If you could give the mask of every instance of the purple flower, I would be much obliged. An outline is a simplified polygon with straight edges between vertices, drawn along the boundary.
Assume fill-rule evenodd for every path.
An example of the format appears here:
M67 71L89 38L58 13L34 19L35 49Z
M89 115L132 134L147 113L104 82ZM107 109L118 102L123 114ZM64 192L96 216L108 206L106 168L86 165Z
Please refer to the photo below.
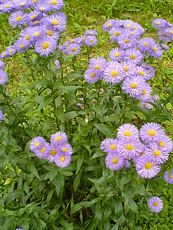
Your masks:
M55 161L55 163L58 167L63 168L68 167L71 161L71 156L70 155L62 154L58 154L55 158L54 163Z
M125 139L121 139L118 141L117 148L118 153L122 155L125 159L132 159L138 156L143 150L143 144L140 142L138 138L123 138Z
M149 84L145 83L144 82L143 89L142 87L141 92L139 96L139 100L141 100L143 102L147 102L151 101L152 97L151 95L152 91L152 89Z
M87 30L84 34L84 36L89 36L87 35L92 36L97 36L98 34L99 33L95 30Z
M29 41L29 44L27 40L24 40L20 38L17 40L16 41L13 46L13 49L18 52L21 53L25 51L31 47L31 43Z
M149 148L146 150L146 154L150 155L151 156L152 156L156 163L157 164L162 164L168 160L169 154L164 152L162 152L162 151L159 147L157 143L154 142L149 144Z
M125 93L130 95L131 97L138 98L139 95L141 95L141 92L144 86L145 82L144 80L136 77L133 77L125 79L122 85L122 89Z
M103 25L103 30L108 31L109 31L118 24L117 23L118 20L111 19L111 20L106 21Z
M0 69L4 69L5 67L5 66L4 62L0 60Z
M173 148L173 143L172 141L168 136L164 135L162 136L161 136L157 142L158 145L162 152L167 153L168 153L172 152Z
M120 126L118 130L117 136L119 137L117 138L135 138L133 137L138 138L139 136L139 132L135 125L129 124L124 124Z
M47 56L52 53L56 50L56 40L48 36L46 36L41 39L37 41L36 40L35 46L35 50L39 55L43 56Z
M163 29L168 26L168 22L164 19L154 19L152 23L153 26L158 29Z
M41 38L42 38L43 34L44 36L44 31L42 26L33 26L35 27L31 27L28 29L28 33L30 33L31 40L32 38L35 42L36 41Z
M122 70L122 72L123 78L129 77L128 78L135 75L135 73L136 65L133 63L129 61L123 61L125 62L121 62Z
M56 133L51 135L50 142L51 140L51 144L56 146L59 145L65 144L67 141L67 135L63 132L58 132Z
M159 58L162 56L163 52L162 48L156 43L153 45L152 45L149 51L149 53L152 57Z
M116 171L121 169L122 167L123 169L124 163L124 158L118 154L116 153L110 153L106 156L105 161L106 167L111 170Z
M73 151L71 145L67 143L65 143L59 146L59 150L60 154L71 155L72 155Z
M143 38L138 41L138 45L139 49L143 52L149 52L151 45L152 47L155 43L154 39L149 37L144 37L146 38Z
M153 196L154 197L150 197L148 201L147 200L148 208L149 208L151 212L156 213L162 212L161 211L163 208L163 202L159 197Z
M59 153L59 148L57 146L51 145L50 146L49 152L47 156L48 161L53 162L54 162L56 155L60 154Z
M54 30L62 32L65 30L66 26L66 16L62 13L58 13L60 14L54 14L49 16L45 18L45 20L49 26L51 26Z
M13 26L14 28L25 23L26 23L26 17L22 11L17 11L13 13L12 13L9 18L9 24Z
M55 39L56 40L58 40L60 36L60 33L58 31L54 31L51 27L49 28L50 27L45 27L44 29L44 33L43 31L44 35L45 35Z
M90 83L94 83L98 81L100 79L100 75L97 71L96 73L96 70L92 69L87 69L85 72L84 77L86 81L86 82Z
M163 177L166 182L170 184L173 184L173 172L165 171L164 176L165 177Z
M150 79L154 77L155 75L155 69L151 66L148 64L144 62L145 63L142 63L141 67L145 69L146 72L147 70L147 79Z
M163 31L158 31L158 37L161 41L166 42L170 42L172 39L170 35L167 31L168 30L161 30Z
M45 1L45 3L43 0L39 0L36 4L34 8L35 8L35 10L40 12L43 13L49 12L51 10L51 6Z
M94 36L85 36L84 42L86 46L92 47L96 45L98 41L96 37Z
M61 67L59 60L55 60L54 62L56 66L56 69L60 69Z
M80 52L81 48L79 44L74 43L70 43L65 52L67 55L78 55Z
M115 48L111 50L109 56L111 60L116 61L122 61L123 59L123 52L124 54L123 50L122 50L118 48Z
M150 103L141 101L141 105L140 103L141 108L149 110L149 109L153 109L153 105Z
M162 128L159 124L155 123L151 122L153 123L147 123L142 126L140 130L140 136L143 142L147 144L147 143L155 141L154 142L160 141L159 140L166 134L164 134L164 130Z
M144 54L143 54L138 50L135 48L131 48L133 49L127 49L124 54L124 58L126 61L130 61L136 64L137 64L141 63L144 58Z
M50 4L51 11L52 10L61 10L63 6L64 5L63 0L48 0L48 4Z
M101 146L100 148L102 148L100 149L107 153L113 154L117 153L117 145L118 141L117 139L107 138L106 139L102 141Z
M114 27L116 28L112 28L109 33L110 35L110 40L114 42L117 42L119 37L123 34L123 30L119 27Z
M102 57L97 57L99 58L91 58L90 60L89 69L94 69L96 73L101 74L102 72L105 68L107 63L106 59Z
M7 75L4 71L5 70L0 69L0 85L5 85L5 84L7 81L8 80Z
M13 46L9 46L8 48L7 46L6 53L7 57L15 55L16 51L16 50Z
M149 80L151 77L151 75L149 75L147 70L141 66L136 66L135 71L136 76L140 78L145 80Z
M2 110L0 110L0 121L1 123L4 119L4 115Z
M156 176L160 171L160 166L155 163L155 161L152 156L150 156L143 154L145 155L140 156L136 162L136 167L137 173L138 173L140 177L147 179L150 179Z
M14 4L11 0L7 0L5 1L1 4L2 13L3 12L7 12L8 13L12 12L12 11L14 8Z
M44 138L39 136L37 137L36 137L33 139L32 140L30 144L30 149L32 152L41 148L46 142Z
M36 149L33 151L35 155L39 158L43 158L47 159L48 155L50 151L50 146L46 141L40 148Z
M117 42L119 44L120 48L124 49L128 49L133 48L136 46L136 39L133 38L128 36L127 34L122 34L124 35L119 36Z
M108 63L103 75L104 80L108 83L116 84L121 82L123 79L122 68L120 64L118 62L114 61L111 61Z

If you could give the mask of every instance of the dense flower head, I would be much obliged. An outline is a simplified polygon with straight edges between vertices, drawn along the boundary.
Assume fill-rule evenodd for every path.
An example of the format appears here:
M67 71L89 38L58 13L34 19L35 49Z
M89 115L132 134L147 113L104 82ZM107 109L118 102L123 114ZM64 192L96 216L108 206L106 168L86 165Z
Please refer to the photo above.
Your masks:
M89 35L90 36L85 36L84 42L86 46L92 47L96 45L98 41L96 37L97 36L93 36Z
M110 31L112 28L117 26L118 25L118 21L120 20L109 19L111 20L106 21L103 25L103 29L106 31Z
M9 24L13 26L14 28L18 26L20 26L27 22L27 16L21 11L17 11L13 13L12 13L9 18Z
M119 48L115 48L111 50L109 56L111 60L120 62L121 61L122 61L124 56L122 55L124 55L124 51Z
M161 165L165 163L168 159L169 155L172 150L172 140L165 134L159 136L160 138L156 140L151 139L146 142L146 139L142 137L146 135L143 133L141 134L136 126L128 123L126 123L118 127L117 138L108 138L104 139L101 143L100 149L105 152L107 156L105 160L106 167L112 170L117 170L124 167L131 167L130 162L131 160L135 165L136 171L139 176L145 179L149 179L153 178L158 175L161 169ZM151 123L145 123L140 130L144 130L145 126L149 127L149 133L152 134L154 133L152 129L156 130L158 133L162 131L162 134L164 133L164 131L159 124ZM117 163L120 156L124 159L124 163L119 168ZM116 160L114 160L115 164L113 164L112 160L115 157ZM126 160L126 165L125 163Z
M164 19L161 19L157 18L159 19L154 19L152 23L153 26L158 29L162 29L166 27L167 25L168 27L168 21Z
M68 142L66 133L62 132L58 132L56 133L51 135L50 140L50 144L42 137L37 137L32 140L30 144L30 150L39 158L43 158L49 161L50 162L55 163L58 167L63 168L68 167L71 161L71 156L73 152L72 147Z
M147 202L149 210L154 213L158 213L162 211L161 210L163 209L163 201L161 200L162 199L156 196L153 196L149 198Z
M164 176L163 175L164 181L165 181L169 184L173 184L173 172L171 171L165 171Z
M119 63L115 61L111 61L107 63L107 66L104 71L103 76L104 80L108 83L115 84L120 83L123 79L122 68L120 64L121 63Z
M41 56L47 56L55 51L56 47L56 41L55 39L48 36L47 36L43 37L44 38L38 40L35 44L35 49L36 53L37 53Z
M124 167L124 160L125 162L124 158L117 153L108 153L108 154L105 159L105 163L107 168L111 170L115 171L119 170Z
M124 53L124 60L129 61L130 61L136 64L140 64L144 58L144 56L140 51L135 48L131 48L133 49L127 49Z
M94 83L98 81L100 79L100 75L97 71L92 68L93 69L87 69L84 74L84 78L86 82L90 83Z

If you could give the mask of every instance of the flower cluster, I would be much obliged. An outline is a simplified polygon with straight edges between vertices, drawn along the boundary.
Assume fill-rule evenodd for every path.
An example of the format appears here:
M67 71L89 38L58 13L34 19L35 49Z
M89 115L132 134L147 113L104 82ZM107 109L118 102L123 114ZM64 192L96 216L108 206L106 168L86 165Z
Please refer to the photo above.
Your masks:
M153 23L153 25L158 31L158 36L161 41L165 43L166 42L171 42L173 39L173 24L170 24L167 20L163 19L154 19L152 25Z
M22 0L24 1L16 0L6 0L0 4L0 13L10 13L9 22L10 25L15 28L17 27L22 28L22 30L19 37L12 46L8 47L5 51L1 53L1 58L4 58L12 56L16 53L20 53L24 52L28 49L34 47L37 53L42 56L47 56L55 51L57 47L57 42L60 36L60 33L64 31L66 27L66 17L61 11L63 4L63 0Z
M162 56L163 50L161 46L153 39L149 37L141 38L145 31L139 24L130 20L108 20L103 26L104 30L109 33L111 41L116 43L118 46L112 49L109 54L109 61L106 61L103 57L93 58L90 61L89 66L85 73L84 77L87 82L91 83L96 82L100 79L104 79L105 82L114 85L122 83L122 90L127 94L141 102L141 106L148 109L152 108L152 105L158 97L153 96L152 89L147 81L154 77L155 71L153 67L148 64L144 62L145 57L152 56L150 57L159 58Z
M165 133L163 128L159 124L155 123L145 123L138 131L137 127L131 124L124 124L118 128L117 138L113 139L107 137L101 144L101 150L107 153L106 160L105 158L106 167L112 170L118 170L124 167L127 163L130 160L134 162L138 175L143 178L148 179L154 178L161 170L161 165L167 161L170 153L173 149L173 145L172 141Z
M59 50L65 54L68 55L72 55L74 56L79 54L82 46L92 47L96 45L97 43L97 35L98 35L97 31L93 30L87 30L82 36L72 39L71 39L68 41L67 41L61 45L59 45Z
M0 85L5 85L5 84L7 81L7 75L4 69L5 69L5 66L4 61L3 63L0 59Z
M63 168L68 167L71 161L71 156L73 152L71 145L68 142L67 135L63 132L58 132L56 133L51 135L50 140L50 144L46 142L46 141L44 138L39 136L34 138L31 142L30 145L30 150L39 158L43 158L49 161L50 162L54 162L58 167Z

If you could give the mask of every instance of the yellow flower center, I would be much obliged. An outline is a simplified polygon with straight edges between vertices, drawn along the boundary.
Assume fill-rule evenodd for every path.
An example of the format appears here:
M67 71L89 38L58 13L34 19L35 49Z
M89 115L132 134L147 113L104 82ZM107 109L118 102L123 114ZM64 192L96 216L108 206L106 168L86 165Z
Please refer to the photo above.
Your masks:
M173 34L173 30L170 30L169 32L172 36Z
M126 144L126 150L129 150L130 151L134 149L134 146L132 144L128 144L127 146Z
M153 202L153 206L157 207L158 206L158 202Z
M40 35L40 32L36 31L38 32L34 32L34 36L37 37Z
M22 20L22 16L18 16L14 19L16 19L16 21L21 21Z
M21 49L25 47L26 46L22 43L21 45L20 43L20 47Z
M52 149L50 152L50 155L55 156L57 153L56 149Z
M54 35L53 34L53 31L49 30L46 30L46 34L50 36Z
M120 34L120 32L116 31L114 33L115 36L119 36Z
M5 4L5 8L10 8L10 5L9 4Z
M95 77L96 75L96 73L92 72L90 73L90 77Z
M149 43L145 42L143 45L146 47L150 46L149 45Z
M42 48L45 49L49 48L49 43L47 42L43 42L42 44Z
M25 2L21 2L20 5L21 6L25 6L26 3Z
M71 51L74 52L78 49L75 48L72 48Z
M60 161L63 162L65 161L65 156L63 154L60 158Z
M34 22L34 25L36 25L40 23L40 20L38 20Z
M159 25L162 23L159 21L157 21L156 24Z
M154 150L153 152L154 156L160 156L161 154L162 153L158 150Z
M61 136L57 136L56 135L55 140L58 141L62 140L62 137Z
M25 40L28 40L26 41L30 40L30 36L28 34L26 35L25 36Z
M154 130L148 130L148 135L151 136L155 136L156 135L156 131Z
M96 70L100 70L100 66L98 65L96 65L95 68Z
M168 177L169 179L173 179L173 175L169 174Z
M131 24L126 24L126 27L129 28L131 27Z
M145 168L145 169L149 170L150 169L154 166L153 165L151 162L147 162L147 164L146 162L144 166Z
M144 72L140 70L139 72L138 70L138 75L143 76L144 76Z
M36 148L37 147L39 147L41 143L38 141L35 143Z
M126 72L130 69L129 68L128 66L124 66L123 70Z
M40 151L43 155L44 152L45 154L46 148L44 147L43 148L42 147Z
M46 9L43 7L38 8L41 10L39 11L44 11Z
M131 137L132 135L131 131L127 130L124 132L125 137L126 136Z
M58 1L57 3L57 0L52 0L51 3L53 5L57 5Z
M142 95L144 95L148 92L146 90L142 90Z
M130 41L128 38L124 40L124 43L128 44Z
M38 2L38 0L32 0L33 4L34 3Z
M111 144L113 145L110 145L110 150L116 150L117 148L115 144Z
M107 29L108 28L112 27L112 23L108 23L107 25Z
M56 26L59 24L58 20L54 19L50 21L52 22L51 23Z
M63 147L61 148L62 152L67 152L68 149L65 147Z
M118 158L114 157L112 160L112 162L113 164L117 164L118 162Z
M137 57L133 54L131 54L130 57L131 60L133 60Z
M116 77L117 75L117 71L113 70L111 73L112 77Z
M136 89L137 88L137 84L135 83L131 83L130 86L132 89Z
M114 55L115 57L119 57L120 55L120 53L119 52L115 52Z
M155 53L157 51L157 47L152 47L152 49Z
M31 19L35 19L36 17L36 15L32 15L31 18Z
M165 142L163 141L161 141L158 143L160 147L165 147Z

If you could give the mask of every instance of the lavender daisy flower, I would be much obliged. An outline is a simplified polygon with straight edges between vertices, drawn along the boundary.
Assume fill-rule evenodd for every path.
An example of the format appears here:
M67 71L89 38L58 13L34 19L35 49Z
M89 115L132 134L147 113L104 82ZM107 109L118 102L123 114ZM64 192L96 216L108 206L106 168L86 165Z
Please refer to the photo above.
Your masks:
M151 97L152 89L149 84L145 83L143 86L143 88L141 90L141 94L140 94L138 99L142 101L143 102L149 102L151 100L152 96Z
M142 53L143 52L147 52L151 49L149 48L155 44L155 43L154 39L149 37L147 37L140 39L138 42L138 46Z
M68 55L78 55L79 54L81 49L80 45L75 43L70 43L72 44L69 44L68 48L67 48L65 53Z
M170 35L169 37L169 32L168 34L166 30L161 30L163 31L158 31L158 36L159 40L163 41L164 42L170 42L172 39Z
M7 75L4 71L5 70L1 70L0 68L0 85L5 85L5 84L7 81L8 80Z
M119 137L117 138L135 138L133 137L138 138L139 136L139 132L135 125L129 124L124 124L120 126L118 130L117 136Z
M141 101L141 105L140 103L141 108L146 109L148 110L153 109L153 105L150 103L143 101Z
M126 61L130 61L136 64L137 64L141 63L144 58L144 54L143 54L138 50L135 48L131 48L133 49L127 49L124 54L124 58Z
M97 36L98 34L99 33L95 30L87 30L84 34L84 36Z
M121 65L117 62L115 61L111 61L108 63L103 75L104 80L108 83L116 84L121 82L123 80L122 69Z
M30 35L31 39L33 39L35 41L39 39L40 37L41 39L44 34L44 31L42 26L33 26L35 27L30 27L28 30L28 34L30 31Z
M161 46L165 51L168 51L169 50L169 46L166 44L162 43Z
M98 41L96 37L94 36L86 36L84 42L86 46L92 47L96 45Z
M136 169L139 176L146 179L150 179L155 177L155 176L159 174L160 170L160 166L155 163L155 161L152 156L149 156L144 154L144 155L141 156L136 163Z
M22 24L26 23L26 17L22 11L17 11L13 13L12 13L9 18L9 24L13 26L14 28L20 25L24 25Z
M147 123L142 126L140 130L140 136L143 142L147 144L147 143L155 141L153 142L155 142L159 141L164 135L165 137L164 131L160 125L156 123L150 122L152 123Z
M51 140L51 144L56 146L59 145L65 144L67 141L67 135L63 132L58 132L56 133L51 135L50 142Z
M63 144L59 146L59 150L60 154L71 155L72 155L73 151L71 145L68 143L64 143L66 144Z
M58 154L55 158L55 160L54 161L57 166L61 168L65 168L68 167L71 162L71 156L69 155L62 154Z
M122 85L122 89L125 93L130 95L130 96L138 99L138 97L141 93L142 89L144 88L145 82L144 80L136 77L130 77L132 78L125 79Z
M172 141L168 136L164 135L165 136L161 136L161 137L157 142L157 143L159 147L160 150L161 148L161 151L165 153L169 153L172 152L173 148L173 142Z
M151 155L155 161L157 165L158 164L162 164L168 160L169 154L164 152L162 152L162 150L158 147L157 143L154 142L149 144L149 148L146 150L146 154L149 155Z
M43 19L41 18L43 17L41 12L35 10L30 12L29 12L27 16L28 17L28 21L35 21Z
M168 22L166 20L162 19L154 19L152 23L153 26L158 29L162 29L166 27L167 25L168 27Z
M109 31L114 27L117 25L117 20L112 19L107 21L103 24L103 30L108 31Z
M30 144L30 150L33 152L36 150L40 149L46 142L44 138L39 136L37 137L36 137L33 139L32 140Z
M49 12L51 9L51 7L48 3L41 0L39 0L35 6L35 8L34 6L35 10L40 12L43 13Z
M103 141L102 140L101 146L101 150L102 150L107 153L113 154L117 153L117 145L118 141L117 139L107 138Z
M120 48L124 49L128 49L133 48L136 46L136 39L130 37L126 34L122 34L124 35L119 36L117 42L119 44Z
M107 63L106 59L102 57L97 57L99 58L91 58L90 60L89 69L94 69L96 72L97 73L99 74L102 73L103 69L104 70Z
M163 52L162 48L156 43L152 46L151 47L149 51L150 56L157 58L160 58L162 56Z
M126 19L128 20L123 20L122 23L122 25L124 29L128 29L132 28L133 25L134 27L134 22L132 20Z
M53 162L54 162L56 155L60 154L59 153L59 150L57 146L51 145L50 146L49 152L47 156L48 161Z
M20 38L14 43L13 47L16 51L20 53L24 52L31 47L31 43L27 41Z
M51 10L61 10L63 6L64 5L63 0L48 0L48 4L50 5Z
M56 50L56 40L47 36L45 36L45 37L37 41L36 40L35 46L35 50L39 55L43 56L47 56L52 53Z
M14 8L14 3L10 0L6 0L8 1L4 1L1 5L2 9L3 12L8 13L12 12L12 11Z
M111 60L116 61L122 61L123 59L123 54L124 54L123 50L122 50L118 48L115 48L111 50L109 56Z
M161 211L163 208L163 202L159 197L153 196L154 197L150 197L148 201L147 200L148 208L149 208L151 212L156 213L162 212Z
M114 171L121 170L119 169L123 168L124 164L124 158L118 154L116 153L108 153L108 154L105 159L105 163L107 168Z
M141 153L143 149L143 145L139 140L138 138L123 138L125 139L121 139L118 141L117 148L118 153L119 153L126 159L132 159L136 157Z
M135 71L136 76L140 78L145 80L149 80L151 77L151 75L149 75L147 70L141 66L136 66Z
M0 54L0 58L2 58L3 59L8 57L8 55L6 51L4 51Z
M16 51L16 50L13 46L9 46L8 48L7 46L6 52L8 57L15 55Z
M170 39L173 39L173 26L170 26L172 27L167 28L164 30L167 35Z
M154 77L155 75L155 69L151 66L148 64L144 62L145 63L142 63L141 67L144 68L147 73L147 79L150 79Z
M4 61L3 63L0 59L0 69L4 69L5 67Z
M55 39L56 40L58 40L60 36L60 33L58 31L54 31L51 27L49 28L50 27L45 27L44 29L44 33L43 31L44 35L45 35Z
M61 32L63 32L65 30L66 26L66 16L62 13L58 13L60 14L54 14L49 16L45 18L45 20L49 26L50 26L55 30Z
M84 78L86 81L86 82L90 83L94 83L98 81L100 78L100 74L93 69L88 69L85 71Z
M22 0L13 0L14 2L15 9L27 9L31 7L32 7L32 3L30 1L24 0L20 1Z
M4 119L4 115L1 109L0 112L0 121L1 123Z
M55 60L54 62L56 67L56 69L60 69L61 67L59 60Z
M136 65L133 63L129 61L123 61L125 62L121 62L122 70L122 72L123 78L130 77L134 76L135 74Z
M125 159L124 162L124 166L122 167L129 168L127 169L131 168L131 164L130 164L129 160Z
M122 35L123 35L123 31L122 28L116 27L114 28L112 28L109 33L110 35L110 40L114 42L117 42L119 37Z
M43 158L47 159L48 155L50 151L50 146L46 141L40 148L36 149L33 151L35 155L39 158Z
M164 176L165 177L163 177L166 182L170 184L173 184L173 172L165 171Z

